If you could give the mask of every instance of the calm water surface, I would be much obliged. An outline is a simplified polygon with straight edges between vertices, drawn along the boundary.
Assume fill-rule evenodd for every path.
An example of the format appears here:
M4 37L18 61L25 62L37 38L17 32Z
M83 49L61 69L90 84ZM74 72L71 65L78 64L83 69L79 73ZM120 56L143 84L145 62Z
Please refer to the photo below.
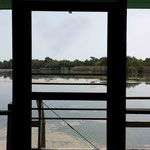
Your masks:
M106 147L106 121L74 121L70 120L69 123L89 140L94 143L97 147L101 148ZM50 92L48 91L57 92L96 92L107 92L107 87L103 85L103 86L88 85L84 86L76 85L78 86L70 85L69 86L63 85L32 85L32 91L43 91ZM150 148L150 128L127 128L127 148ZM90 101L86 102L82 101L46 101L45 99L44 103L48 105L49 108L58 107L64 108L62 107L83 108L106 108L107 102L98 102ZM5 77L0 77L0 110L7 110L7 104L12 101L12 82L9 77L3 78ZM65 124L61 121L52 120L54 121L50 121L46 121L46 124L51 126L51 132L56 133L54 132L60 133L62 132L82 141L84 143L86 143L80 136L73 131ZM99 117L103 118L107 117L105 112L92 111L94 112L84 111L56 111L56 113L62 117ZM150 96L150 84L146 84L146 82L139 82L131 86L128 86L127 91L127 96ZM52 78L51 79L45 78L34 79L33 82L51 82L58 83L62 82L73 83L71 82L78 83L94 83L105 82L98 79L88 79L80 78L76 79L72 78L68 79L62 78ZM150 108L150 101L141 101L143 102L135 101L127 102L127 108ZM127 115L127 120L150 121L150 115ZM2 132L6 127L6 117L0 117L0 141L5 137ZM49 110L45 112L45 117L58 117L54 113ZM32 115L35 117L37 116L37 112L33 111ZM37 102L33 101L33 107L36 107L36 103Z

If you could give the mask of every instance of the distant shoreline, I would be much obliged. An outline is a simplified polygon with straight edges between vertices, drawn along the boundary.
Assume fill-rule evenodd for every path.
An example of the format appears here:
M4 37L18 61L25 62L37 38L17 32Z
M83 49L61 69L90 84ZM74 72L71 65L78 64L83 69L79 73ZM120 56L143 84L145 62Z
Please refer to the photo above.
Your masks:
M150 84L150 73L145 73L147 74L142 73L140 74L127 74L127 78L128 82L126 83L137 83L145 81L146 83ZM49 73L47 74L55 73L55 70L58 74L61 73L59 74L64 73L68 74L66 73L70 74L68 73L74 74L72 73L79 74L77 73L81 74L85 74L88 73L86 74L93 73L93 74L96 72L88 71L80 71L74 72L62 71L58 73L55 69L54 72L51 70L44 68L42 69L33 69L32 72L35 73ZM107 79L107 77L105 76L94 76L92 77L92 75L90 76L70 76L64 75L60 78L68 78L66 79L71 78L84 78L88 79L89 77L91 80L91 76L92 78L96 79L98 78L98 79L106 81ZM0 76L11 77L12 75L12 73L13 69L0 69ZM56 76L55 75L51 76L52 75L48 76L36 75L38 76L33 76L33 79L38 79L42 77L47 78L52 78L56 77L56 78L61 77L58 75Z

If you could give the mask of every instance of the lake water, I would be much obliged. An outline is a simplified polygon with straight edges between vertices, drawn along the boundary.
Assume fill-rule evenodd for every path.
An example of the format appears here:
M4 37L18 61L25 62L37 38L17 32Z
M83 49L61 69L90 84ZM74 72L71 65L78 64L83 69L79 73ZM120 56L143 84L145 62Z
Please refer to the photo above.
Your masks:
M46 147L57 148L63 147L64 148L80 148L93 147L81 137L76 132L71 129L61 120L60 121L56 120L46 120ZM106 121L95 121L67 120L67 122L83 135L97 147L100 148L106 148L106 125L107 125ZM54 85L33 85L32 91L39 91L68 92L106 92L108 88L104 85L100 86L100 85ZM127 148L150 148L150 128L127 128L126 135L127 135L126 142ZM107 103L105 101L101 102L89 101L88 102L82 101L61 101L63 100L55 101L46 101L45 99L44 103L48 105L48 107L52 108L56 107L63 108L63 107L68 108L106 108ZM12 101L12 80L8 77L0 76L0 110L7 110L7 104ZM40 77L37 79L33 79L33 82L43 82L66 83L102 83L106 81L94 78L64 78L56 77L50 78ZM130 83L127 87L127 96L150 96L150 84L143 81L142 82L138 81L130 81ZM55 111L59 116L64 117L95 117L106 118L106 112L92 111L93 112L87 111ZM0 117L0 150L5 150L6 129L7 123L7 117ZM150 108L150 101L127 101L127 108ZM150 115L127 115L127 120L150 121ZM33 128L33 147L36 147L37 143L37 130ZM45 112L45 117L58 117L54 113L49 110ZM37 116L37 112L33 111L32 115L35 117ZM37 102L33 101L33 107L36 107L36 103Z

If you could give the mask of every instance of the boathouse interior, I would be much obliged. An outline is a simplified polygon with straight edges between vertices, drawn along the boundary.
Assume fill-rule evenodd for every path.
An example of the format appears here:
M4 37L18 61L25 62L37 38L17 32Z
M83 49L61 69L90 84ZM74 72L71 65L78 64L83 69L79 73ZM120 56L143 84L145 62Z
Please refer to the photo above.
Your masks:
M126 101L137 99L140 100L150 100L150 97L126 97L126 58L127 54L126 50L127 40L127 9L150 9L150 0L0 0L0 10L12 10L12 55L13 63L12 86L12 103L8 105L8 110L6 111L0 110L0 116L7 116L7 135L6 150L52 150L52 148L46 148L45 125L45 120L55 120L53 119L62 120L106 120L106 149L111 150L126 150L126 128L150 128L150 120L146 122L132 121L126 121L126 114L149 114L150 110L132 109L126 109ZM90 92L60 92L38 92L32 91L32 76L45 75L51 75L46 73L32 72L32 13L33 11L66 12L70 13L77 12L107 12L107 72L104 76L107 76L107 92L98 93ZM48 117L43 114L46 110L43 104L43 100L52 101L50 100L79 101L103 101L107 102L107 106L105 110L107 118L96 118L86 116L82 118L73 117L61 118ZM37 148L32 148L32 129L37 128ZM38 117L32 117L32 111L36 111L38 111ZM33 100L37 104L37 108L32 108ZM89 108L88 111L93 110L100 110L100 108ZM53 108L53 111L58 110L63 110L63 108ZM91 148L82 148L85 149L99 149L94 146ZM77 111L82 109L80 108L74 108ZM73 109L71 108L66 108L66 111ZM98 76L104 75L105 74L95 74ZM80 148L69 148L68 149L78 149ZM82 111L87 111L85 107ZM62 73L64 76L69 74ZM20 68L20 61L22 63ZM57 74L50 74L52 75L59 75ZM61 147L57 148L61 150Z

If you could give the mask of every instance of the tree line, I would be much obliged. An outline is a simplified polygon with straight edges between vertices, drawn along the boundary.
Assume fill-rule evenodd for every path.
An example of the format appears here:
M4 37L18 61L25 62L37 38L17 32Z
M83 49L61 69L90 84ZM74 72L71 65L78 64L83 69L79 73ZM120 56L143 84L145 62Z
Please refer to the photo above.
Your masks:
M87 68L88 71L88 67L103 67L107 68L107 58L105 57L98 58L94 57L90 57L90 59L87 59L83 61L77 59L72 61L68 60L56 60L49 57L47 57L43 60L35 59L32 60L32 69L44 69L42 68L49 69L56 69L60 70L62 68L74 68L82 70L83 68ZM145 60L139 59L138 59L135 57L133 57L127 56L127 73L132 74L150 73L150 58L146 58ZM10 61L0 61L0 69L12 69L12 59L8 60Z

